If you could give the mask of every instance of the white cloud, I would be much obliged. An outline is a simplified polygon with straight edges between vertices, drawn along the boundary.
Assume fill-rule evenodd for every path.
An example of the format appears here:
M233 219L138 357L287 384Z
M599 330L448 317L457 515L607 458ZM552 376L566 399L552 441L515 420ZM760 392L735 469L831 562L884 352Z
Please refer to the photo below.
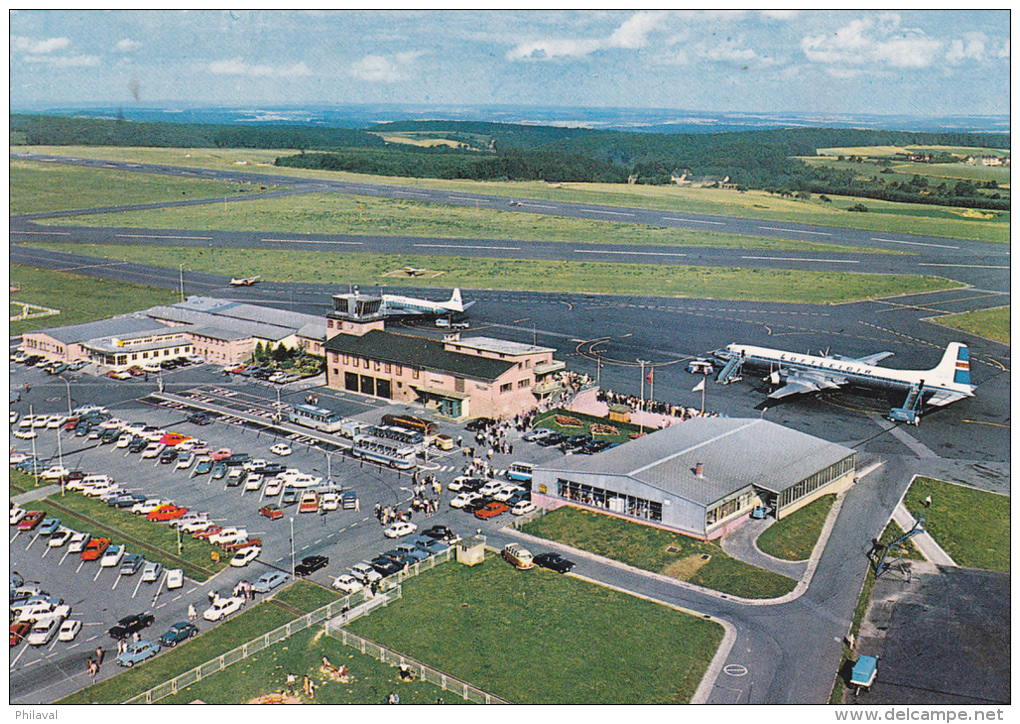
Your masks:
M116 43L115 47L118 51L127 53L128 52L132 52L142 47L142 43L129 38L125 38Z
M70 45L69 39L65 37L57 37L39 41L28 38L11 36L11 49L15 51L27 53L33 55L50 53L57 50L62 50Z
M648 34L659 25L666 13L658 11L642 11L635 14L625 21L607 38L586 38L578 39L562 38L544 39L522 42L506 54L506 58L511 61L522 60L550 60L558 58L582 58L597 51L610 48L631 49L639 49L648 46Z
M894 13L885 13L874 19L861 19L853 21L831 34L824 33L814 36L805 36L801 42L801 49L808 60L815 63L849 66L856 66L879 63L901 68L924 68L933 64L943 47L943 42L925 35L922 31L901 28L901 17Z
M608 40L608 44L613 47L634 49L644 47L647 43L647 34L657 26L666 14L662 12L652 12L646 11L637 13L615 30Z
M948 60L952 63L957 64L966 60L983 61L986 56L986 36L981 33L973 33L967 35L964 40L959 39L952 41L947 56Z
M602 41L594 40L551 39L531 42L519 45L507 54L507 59L512 61L525 59L536 60L549 60L561 57L583 57L603 47Z
M758 62L766 61L752 49L743 47L743 39L731 39L727 38L712 46L700 44L697 49L698 54L701 58L712 61L745 64L758 61Z
M999 49L996 53L997 58L1002 58L1009 59L1011 50L1011 39L1007 38Z
M217 75L236 75L252 77L294 77L311 75L310 71L303 61L289 66L277 66L261 64L248 64L238 57L230 60L216 61L209 64L209 71Z
M43 63L53 68L93 67L100 65L100 60L98 56L81 54L70 56L53 56L33 55L25 57L27 61L35 63Z
M387 56L375 55L368 55L352 65L348 70L349 74L362 80L373 82L393 83L408 79L411 75L414 62L422 55L418 52L406 52Z

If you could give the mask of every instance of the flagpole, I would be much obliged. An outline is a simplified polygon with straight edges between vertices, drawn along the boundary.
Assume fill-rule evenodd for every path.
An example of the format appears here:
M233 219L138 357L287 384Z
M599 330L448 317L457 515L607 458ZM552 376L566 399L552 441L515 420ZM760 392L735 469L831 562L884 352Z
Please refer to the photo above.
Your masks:
M707 385L704 385L704 379L702 382L702 397L701 412L704 416L705 408L705 398Z

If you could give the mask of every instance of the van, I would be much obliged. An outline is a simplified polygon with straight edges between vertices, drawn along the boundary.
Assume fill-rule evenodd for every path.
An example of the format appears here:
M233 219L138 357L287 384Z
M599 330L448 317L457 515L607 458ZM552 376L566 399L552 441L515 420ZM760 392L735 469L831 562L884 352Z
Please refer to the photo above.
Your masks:
M308 490L302 495L299 506L299 513L313 513L318 512L319 502L318 493L313 490Z
M533 557L530 551L515 543L512 543L505 546L501 555L506 560L519 570L526 570L534 567Z
M478 491L482 497L491 497L500 491L504 484L498 480L490 480L483 485Z
M435 326L438 328L451 328L451 320L448 318L437 318L435 321Z
M454 440L448 435L444 434L440 434L435 437L433 442L436 447L441 450L452 450L454 446Z
M343 421L340 425L339 430L340 434L346 438L353 439L372 426L367 423L356 420L349 419Z
M512 462L507 470L506 475L507 479L518 482L531 482L533 475L533 465L523 462Z

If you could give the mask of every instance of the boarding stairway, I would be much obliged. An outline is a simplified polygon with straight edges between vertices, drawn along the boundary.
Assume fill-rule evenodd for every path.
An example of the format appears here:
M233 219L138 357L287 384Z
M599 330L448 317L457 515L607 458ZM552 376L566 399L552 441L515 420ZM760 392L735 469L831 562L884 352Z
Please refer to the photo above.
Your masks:
M920 410L922 402L923 380L917 385L912 386L902 407L891 409L889 415L890 420L898 422L917 423L920 417Z
M744 359L734 354L726 363L720 371L716 378L716 382L722 384L727 384L738 380L741 366Z

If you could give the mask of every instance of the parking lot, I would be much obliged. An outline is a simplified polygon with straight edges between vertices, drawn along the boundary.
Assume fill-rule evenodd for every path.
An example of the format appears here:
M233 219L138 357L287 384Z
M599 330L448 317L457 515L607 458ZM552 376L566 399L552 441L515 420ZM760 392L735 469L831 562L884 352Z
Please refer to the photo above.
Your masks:
M167 591L163 580L142 584L140 575L120 576L119 567L103 568L61 548L50 548L38 533L10 531L11 569L72 606L71 618L82 620L83 629L73 642L53 642L38 649L22 643L10 649L11 703L47 703L87 685L86 660L100 646L107 652L98 680L116 674L116 643L106 631L124 616L148 611L156 621L141 634L143 639L156 639L177 621L186 621L189 603L196 607L202 632L215 625L201 619L213 591L226 597L240 580L253 581L268 570L292 571L292 565L311 555L328 556L329 564L309 576L309 580L327 586L352 566L393 548L400 541L386 538L374 512L377 505L407 512L412 496L411 470L401 472L346 456L336 447L299 434L274 432L268 425L250 426L230 415L201 426L188 421L189 408L155 398L156 384L138 379L122 381L77 374L70 382L74 407L86 403L108 406L110 413L124 421L139 422L206 441L210 449L227 448L332 480L357 494L358 508L300 514L297 505L283 507L284 517L272 521L258 512L267 501L264 484L258 491L226 486L227 479L195 474L195 464L186 470L66 431L38 428L34 442L37 457L57 459L59 453L68 469L107 474L126 490L171 501L192 511L207 512L215 525L244 527L250 538L261 538L262 554L245 568L226 567L203 584L187 579L182 589ZM267 384L225 377L220 369L205 365L164 375L166 390L220 403L232 399L241 411L263 419L278 400L300 402L308 389L299 384L283 389ZM485 521L448 505L454 495L447 488L468 460L456 445L451 451L429 450L428 462L420 460L419 474L433 473L443 485L435 515L413 514L411 520L420 530L441 523L460 534L489 531L507 524L509 512ZM10 406L20 413L68 413L67 388L61 379L12 363L12 389L22 389L22 399ZM405 406L381 406L378 401L318 388L319 404L375 424L385 412L407 413ZM506 438L515 445L514 456L494 454L491 466L500 473L514 460L540 462L563 454L556 449L522 443L513 429ZM473 434L456 425L442 424L439 431L472 444ZM293 454L280 459L269 448L281 441L288 443ZM12 449L31 453L33 441L12 439ZM196 545L190 536L182 535L183 546Z

